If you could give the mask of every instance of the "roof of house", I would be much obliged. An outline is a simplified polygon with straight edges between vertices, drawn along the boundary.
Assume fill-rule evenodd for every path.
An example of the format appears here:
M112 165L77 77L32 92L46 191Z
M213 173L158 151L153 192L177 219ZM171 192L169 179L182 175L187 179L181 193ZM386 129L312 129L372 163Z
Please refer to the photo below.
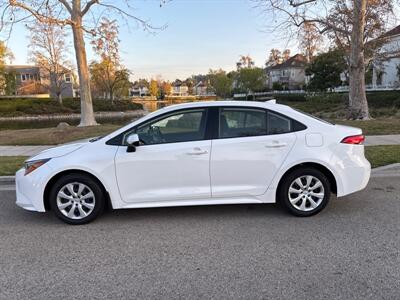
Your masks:
M39 66L33 65L6 65L5 68L8 69L12 69L16 70L21 69L39 69Z
M303 68L306 66L307 62L306 58L305 56L300 54L296 54L284 62L271 67L267 68L269 70L273 70L289 68Z
M182 87L180 86L184 87L187 87L187 84L186 83L181 81L182 80L176 79L178 80L174 80L176 81L172 83L172 86L175 87Z
M203 82L204 81L200 81L194 86L199 87L207 87L207 83Z
M387 37L391 36L398 35L400 34L400 33L400 25L390 30L383 35Z

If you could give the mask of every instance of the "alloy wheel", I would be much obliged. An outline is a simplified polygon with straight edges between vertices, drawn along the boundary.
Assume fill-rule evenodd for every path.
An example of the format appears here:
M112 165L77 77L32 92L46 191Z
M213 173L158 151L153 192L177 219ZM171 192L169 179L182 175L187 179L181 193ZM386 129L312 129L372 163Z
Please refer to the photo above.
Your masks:
M314 176L310 175L306 175L297 178L290 184L288 193L288 197L290 202L292 206L301 211L311 211L317 208L322 202L325 196L324 186L320 180Z
M56 204L61 213L68 218L76 220L82 219L86 217L92 213L95 207L96 202L95 195L91 189L85 184L78 182L73 182L65 185L61 188L57 194Z

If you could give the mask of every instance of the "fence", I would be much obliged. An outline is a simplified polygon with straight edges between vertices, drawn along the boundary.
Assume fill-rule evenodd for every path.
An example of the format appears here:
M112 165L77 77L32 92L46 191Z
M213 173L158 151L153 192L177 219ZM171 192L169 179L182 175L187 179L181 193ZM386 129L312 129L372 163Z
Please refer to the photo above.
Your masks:
M366 85L366 91L393 91L400 90L400 87L397 87L385 85L376 86L378 85ZM349 90L349 86L340 86L333 89L332 88L332 92L348 92Z

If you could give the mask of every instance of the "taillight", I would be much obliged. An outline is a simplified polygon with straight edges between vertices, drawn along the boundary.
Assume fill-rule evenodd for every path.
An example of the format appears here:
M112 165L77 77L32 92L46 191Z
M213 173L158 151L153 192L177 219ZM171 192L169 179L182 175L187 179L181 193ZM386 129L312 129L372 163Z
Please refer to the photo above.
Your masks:
M364 143L365 139L365 136L363 135L356 135L354 136L349 136L344 138L341 142L341 143L348 144L360 145Z

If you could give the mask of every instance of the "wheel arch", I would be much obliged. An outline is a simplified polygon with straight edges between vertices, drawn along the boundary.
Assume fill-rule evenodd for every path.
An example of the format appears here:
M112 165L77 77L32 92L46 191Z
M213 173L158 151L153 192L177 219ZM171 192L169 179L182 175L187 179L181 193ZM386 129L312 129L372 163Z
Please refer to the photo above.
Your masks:
M90 172L79 169L67 169L69 170L64 170L60 172L53 175L47 183L44 190L43 195L43 202L45 210L47 211L51 210L50 205L50 197L49 199L51 189L57 180L63 176L70 174L82 174L87 176L91 178L98 183L105 193L106 197L106 207L112 207L112 205L109 193L105 187L105 186L96 176L91 173Z
M287 170L286 171L281 177L277 186L276 192L278 195L281 185L288 174L289 174L295 170L300 169L306 167L310 167L316 169L324 174L328 179L330 183L331 192L335 194L337 194L338 187L336 178L335 177L331 170L330 170L325 166L319 163L313 162L303 162L305 163L300 163L293 166Z

